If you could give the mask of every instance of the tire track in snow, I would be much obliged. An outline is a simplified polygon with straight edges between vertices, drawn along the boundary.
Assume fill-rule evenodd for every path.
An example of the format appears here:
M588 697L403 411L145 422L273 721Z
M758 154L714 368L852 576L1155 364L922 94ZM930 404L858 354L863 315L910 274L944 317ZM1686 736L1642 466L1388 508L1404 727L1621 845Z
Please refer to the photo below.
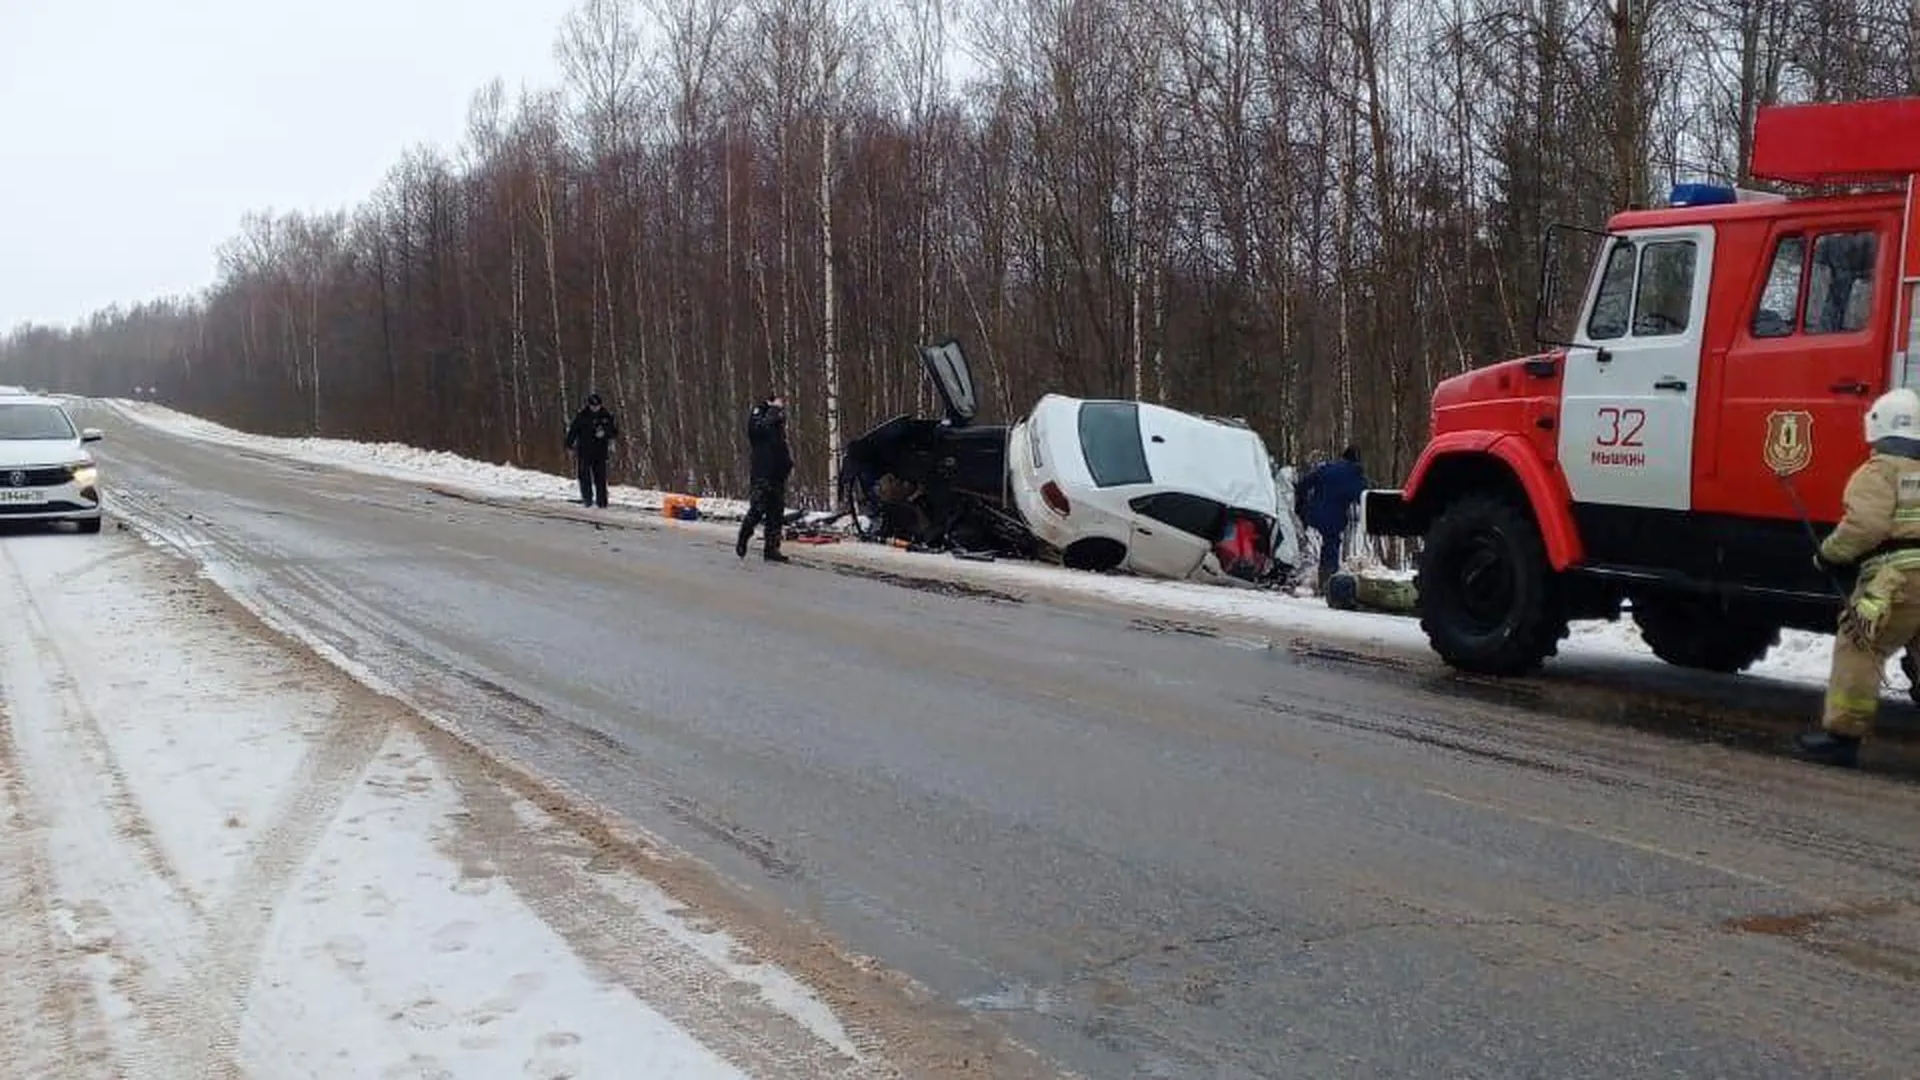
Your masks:
M466 819L447 852L462 865L491 864L510 888L605 979L626 989L749 1075L773 1078L799 1076L846 1080L894 1074L843 1054L794 1017L761 996L760 988L727 972L595 882L584 864L594 856L587 841L556 821L553 835L534 843L514 809L514 796L473 760L470 748L412 715L411 709L384 697L422 738L441 744L433 759L460 793ZM283 614L298 609L307 628L346 657L360 653L358 634L380 625L399 631L375 606L345 592L304 566L283 565L272 580L253 584ZM153 532L170 531L169 546L193 545L196 554L240 562L242 553L195 522L155 520ZM353 775L356 779L378 754L390 728L382 724L360 754ZM218 926L228 906L242 906L259 887L235 888L233 899L214 916ZM334 805L324 808L328 819L352 784L335 786ZM254 922L262 934L271 922L271 911ZM402 637L396 644L416 650L425 644ZM249 1023L259 1025L263 1017L251 1011Z
M552 835L530 845L526 825L514 811L515 795L473 757L471 747L408 712L406 723L420 735L443 775L457 786L468 819L448 846L450 856L463 865L495 866L506 885L606 979L623 987L749 1075L772 1077L805 1076L826 1080L891 1075L842 1054L795 1018L762 998L758 986L736 979L592 880L584 865L598 854L580 834L555 820ZM391 623L381 612L302 567L282 567L282 583L299 595L299 610L310 620L319 612L338 613L341 627L310 624L333 648L351 657L359 651L348 627L362 632Z
M762 996L759 986L736 978L595 882L585 865L595 855L589 843L558 821L552 824L554 835L530 844L527 827L514 811L515 796L473 760L470 748L407 712L409 726L440 751L431 752L442 773L459 790L466 817L447 852L462 865L488 864L496 868L505 883L606 980L623 987L749 1075L772 1078L794 1076L841 1080L893 1075L891 1071L847 1056ZM255 583L264 593L280 593L273 606L300 610L309 621L322 612L339 615L341 626L325 618L306 627L348 657L359 653L354 633L390 623L380 611L302 566L281 566L274 581ZM355 758L353 777L334 787L334 805L324 808L326 820L380 749L390 728L365 726L360 731L377 734ZM168 522L161 528L181 530L171 547L185 539L205 554L237 559L224 542L187 522ZM214 918L218 926L228 906L242 905L266 883L234 890L234 898ZM272 919L270 910L255 923L262 934ZM328 790L324 784L304 788L310 793Z
M205 915L201 903L155 841L152 826L143 815L97 717L84 698L64 652L32 602L30 586L15 562L0 549L24 603L20 625L26 634L28 651L35 654L35 666L44 695L60 714L70 721L66 731L80 757L96 768L99 781L105 789L102 805L111 816L116 832L131 846L142 865L160 882L171 900L185 906L196 918Z
M197 1001L208 1014L204 1028L220 1058L238 1058L242 1018L270 1032L280 1010L248 1001L264 943L286 893L336 819L340 807L359 782L392 729L392 716L355 716L350 709L337 706L328 734L305 754L269 822L250 842L224 897L206 921L208 953L195 965L192 983L166 995L169 1014L185 1016Z
M435 752L431 734L422 741L443 774L453 782L470 817L445 842L449 854L464 867L489 867L588 963L749 1075L769 1078L795 1076L841 1080L890 1075L835 1049L791 1015L771 1005L754 984L736 978L696 952L662 926L592 880L589 866L603 855L575 831L529 806L546 824L539 834L529 833L529 822L515 811L516 795L463 754Z
M438 757L472 761L559 823L559 833L603 848L599 863L617 873L631 872L718 920L759 963L775 964L823 999L860 1053L881 1060L914 1062L907 1076L1011 1080L1062 1076L1060 1070L965 1009L937 1002L925 987L864 957L847 954L809 923L744 892L695 859L672 854L635 824L595 803L546 770L531 767L491 743L503 733L477 734L455 718L474 707L486 714L482 729L502 725L537 744L557 742L611 766L632 782L655 788L658 782L630 756L591 738L590 731L558 716L542 715L528 728L516 716L496 715L498 702L475 703L468 673L446 663L420 634L304 566L284 561L268 544L254 549L207 522L174 509L161 491L143 491L122 500L121 517L152 542L198 564L214 583L271 628L308 646L377 692L398 698L412 711ZM599 911L611 920L631 919L634 912L615 895ZM846 1068L848 1059L831 1055L831 1041L798 1020L818 1040L812 1045ZM601 968L601 960L571 937L583 958ZM769 1076L795 1075L776 1068ZM879 1075L900 1075L882 1066Z
M43 846L44 830L34 811L32 793L18 764L9 714L0 701L0 868L0 988L0 1042L13 1066L26 1076L103 1077L110 1074L112 1052L102 1019L75 959L55 941L50 899L51 878Z
M550 749L578 755L638 786L669 795L635 758L591 729L486 681L478 668L455 668L438 658L437 644L305 567L281 566L271 581L254 581L248 590L256 601L280 608L279 619L298 609L301 628L336 653L364 665L372 654L401 663L401 673L382 672L377 681L398 677L404 688L394 688L420 717L428 746L447 745L441 758L479 757L479 767L560 824L557 834L604 846L598 860L630 868L638 877L666 888L698 896L701 910L726 914L720 919L741 946L763 961L800 975L813 993L822 993L858 1051L874 1059L939 1062L920 1076L1017 1078L1062 1075L1024 1046L984 1035L969 1013L929 1007L930 993L894 972L883 972L863 958L847 957L823 942L794 939L792 927L760 905L750 902L683 858L662 858L663 844L640 828L606 829L612 814L556 777L481 746L463 718L476 708L486 717L481 727L507 729ZM583 957L594 960L593 945L567 938ZM469 698L477 686L486 690L487 702L478 705ZM642 833L637 850L627 844L629 830Z
M29 604L28 640L49 697L58 692L67 707L55 711L69 719L68 735L78 734L78 749L96 778L105 778L123 837L145 848L143 863L161 868L161 877L193 912L191 933L180 935L177 919L167 935L169 956L140 958L102 926L91 927L95 942L113 940L110 950L120 965L114 984L135 998L134 1004L157 1035L198 1060L195 1076L238 1076L240 1021L249 1014L255 1024L271 1029L273 1017L248 1000L262 945L286 891L392 729L399 707L384 701L380 716L337 708L327 735L303 755L277 807L240 857L221 904L208 912L160 851L116 763L104 728L79 692L68 663L32 605L23 573L11 566ZM177 961L185 977L139 986L153 959ZM81 902L73 910L91 912L104 909ZM90 562L93 569L113 559Z
M160 1035L203 1059L194 1076L240 1076L237 1064L242 1018L270 1032L279 1009L248 1001L262 946L279 909L281 896L289 888L386 739L402 709L399 704L379 698L378 715L359 714L338 707L326 735L306 752L286 784L286 794L239 858L221 903L208 912L168 867L168 876L198 915L197 938L204 944L198 955L184 956L189 976L142 994L143 1009ZM32 640L57 663L72 701L104 758L112 758L98 719L80 698L64 660L42 624ZM240 619L239 631L278 649L289 643L260 638L274 631L219 590L208 588L227 609L218 614ZM121 553L88 562L81 573L141 552L138 544ZM165 861L142 822L137 834L147 839L154 860ZM122 795L127 789L116 766L112 775ZM26 596L25 576L11 567ZM145 969L137 960L126 958L128 967Z
M205 934L204 912L155 842L94 715L79 691L72 670L35 604L27 577L4 547L0 556L21 600L18 626L24 634L0 655L0 680L7 684L19 713L13 725L16 764L22 771L47 783L39 801L49 808L48 840L55 866L48 910L92 960L96 997L119 994L134 1013L133 1021L152 1036L142 1042L132 1074L193 1077L203 1080L242 1076L233 1060L216 1052L217 1034L189 1003L172 999L166 988L192 974L196 944Z

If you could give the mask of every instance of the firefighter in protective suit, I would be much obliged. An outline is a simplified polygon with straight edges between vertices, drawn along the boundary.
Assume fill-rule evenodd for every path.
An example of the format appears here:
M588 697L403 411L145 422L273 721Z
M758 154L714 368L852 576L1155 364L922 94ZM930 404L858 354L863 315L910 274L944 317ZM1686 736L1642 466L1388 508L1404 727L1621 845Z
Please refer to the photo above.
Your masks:
M1902 387L1879 397L1865 415L1864 428L1872 454L1852 475L1845 489L1843 519L1818 550L1814 560L1823 572L1857 564L1858 581L1839 617L1821 729L1798 738L1800 753L1813 760L1845 767L1856 766L1860 741L1870 732L1878 712L1882 675L1889 657L1904 647L1920 647L1920 394Z

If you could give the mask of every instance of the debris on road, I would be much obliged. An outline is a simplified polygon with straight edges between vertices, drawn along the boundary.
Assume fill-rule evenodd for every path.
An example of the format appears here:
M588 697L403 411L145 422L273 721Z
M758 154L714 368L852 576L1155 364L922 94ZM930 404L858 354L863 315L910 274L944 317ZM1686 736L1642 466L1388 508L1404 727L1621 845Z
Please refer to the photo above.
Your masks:
M627 1076L708 1078L883 1075L810 991L781 970L744 958L737 940L681 920L674 900L610 860L574 828L505 786L440 731L270 632L135 538L57 535L8 537L0 548L0 579L19 613L0 639L0 963L0 1033L16 1076Z
M886 544L842 543L829 556L864 566L879 564L911 574L943 575L942 567L967 574L968 584L1048 590L1207 618L1234 618L1289 632L1304 631L1339 639L1380 641L1426 651L1425 637L1411 620L1382 612L1330 610L1323 601L1300 598L1287 589L1255 589L1059 570L1045 563L1015 560L963 565L967 560L905 560ZM578 495L572 480L517 467L490 464L394 444L369 444L333 439L289 439L244 433L149 402L112 400L98 403L117 417L170 436L432 487L446 493L576 520L562 504ZM1804 685L1824 686L1832 650L1832 635L1783 631L1780 643L1751 673ZM1561 655L1626 655L1653 659L1633 620L1576 622ZM744 514L744 505L728 500L702 499L700 522L673 523L685 528L723 528ZM631 488L614 488L611 500L616 508L659 510L662 495ZM789 519L825 531L836 526L847 514L789 512ZM1887 677L1894 687L1915 685L1897 660L1889 660ZM1302 563L1311 565L1314 543L1310 532L1303 537ZM626 516L617 513L604 519L612 523Z
M696 521L701 519L700 501L698 497L681 493L664 493L661 499L661 516L675 520Z
M1346 570L1335 574L1329 580L1326 592L1326 602L1329 607L1341 611L1362 611L1401 615L1417 614L1418 602L1417 588L1411 578L1378 572Z

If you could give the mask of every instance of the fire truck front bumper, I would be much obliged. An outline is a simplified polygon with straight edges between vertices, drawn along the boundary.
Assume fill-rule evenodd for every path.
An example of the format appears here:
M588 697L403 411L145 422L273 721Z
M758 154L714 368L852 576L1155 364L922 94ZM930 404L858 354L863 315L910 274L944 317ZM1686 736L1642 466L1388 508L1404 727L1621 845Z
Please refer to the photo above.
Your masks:
M1400 489L1371 489L1363 493L1361 504L1361 527L1366 536L1416 537L1420 532Z

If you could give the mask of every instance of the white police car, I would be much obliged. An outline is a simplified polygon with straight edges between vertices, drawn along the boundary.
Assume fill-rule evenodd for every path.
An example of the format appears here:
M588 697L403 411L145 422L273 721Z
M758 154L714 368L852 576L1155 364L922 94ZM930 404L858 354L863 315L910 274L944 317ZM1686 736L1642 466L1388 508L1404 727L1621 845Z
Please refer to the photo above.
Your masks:
M102 433L94 429L79 429L59 400L7 390L0 392L0 521L73 522L82 533L98 533L103 519L96 464L84 445L102 439Z

